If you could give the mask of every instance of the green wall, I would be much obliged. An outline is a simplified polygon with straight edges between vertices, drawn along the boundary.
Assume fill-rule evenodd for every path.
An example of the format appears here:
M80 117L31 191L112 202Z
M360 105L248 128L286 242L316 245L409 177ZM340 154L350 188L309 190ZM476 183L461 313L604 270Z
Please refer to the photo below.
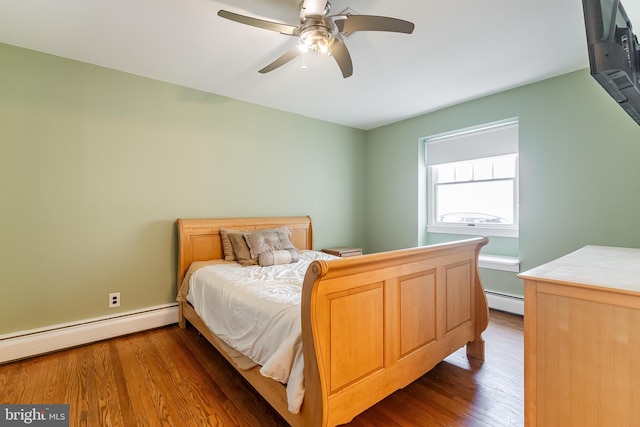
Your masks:
M522 272L588 244L640 247L640 228L634 226L640 210L640 129L584 70L490 96L366 132L61 58L0 44L0 268L3 297L0 301L0 334L103 316L172 302L176 293L176 217L264 216L310 214L314 220L315 246L354 245L371 252L422 245L461 237L426 233L426 174L420 137L516 116L520 117L520 239L493 238L484 253L520 256ZM522 295L522 283L513 273L481 270L486 289ZM107 309L107 294L121 291L122 307Z
M472 101L376 129L367 133L366 168L366 246L369 251L378 251L438 242L461 237L426 233L425 212L426 171L422 159L421 137L517 116L520 121L520 239L492 238L484 253L519 256L522 272L575 250L587 244L632 247L640 247L640 228L636 224L640 214L640 129L591 77L586 69ZM484 288L517 295L523 295L522 281L516 278L516 274L482 269Z
M0 334L64 323L173 302L176 294L176 234L174 222L179 217L201 217L311 215L314 222L316 249L332 245L355 245L363 242L365 132L74 61L0 44L0 267L3 297L0 301ZM109 292L121 292L122 306L117 309L107 309Z

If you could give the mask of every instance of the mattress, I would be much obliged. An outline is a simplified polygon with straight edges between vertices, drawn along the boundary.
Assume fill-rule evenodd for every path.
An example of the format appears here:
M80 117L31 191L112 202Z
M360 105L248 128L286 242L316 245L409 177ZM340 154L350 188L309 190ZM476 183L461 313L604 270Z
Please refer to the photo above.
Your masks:
M309 265L315 260L329 260L337 257L322 252L314 251L300 251L300 262L265 267L257 266L244 267L237 263L221 263L200 268L191 275L187 299L210 330L226 343L261 366L260 374L285 384L289 412L298 413L304 396L304 373L301 333L301 299L303 278Z

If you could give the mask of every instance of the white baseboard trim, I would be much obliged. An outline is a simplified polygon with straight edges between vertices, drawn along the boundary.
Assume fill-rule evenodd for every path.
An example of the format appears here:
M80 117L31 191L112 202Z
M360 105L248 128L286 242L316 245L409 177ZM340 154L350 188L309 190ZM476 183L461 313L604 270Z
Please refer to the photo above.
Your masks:
M179 310L177 304L173 303L119 314L114 316L108 316L84 320L77 322L54 325L50 327L18 332L0 336L0 363L8 362L102 340L177 323Z
M490 308L518 315L524 315L524 298L521 296L510 295L489 291L485 291L487 298L488 304Z

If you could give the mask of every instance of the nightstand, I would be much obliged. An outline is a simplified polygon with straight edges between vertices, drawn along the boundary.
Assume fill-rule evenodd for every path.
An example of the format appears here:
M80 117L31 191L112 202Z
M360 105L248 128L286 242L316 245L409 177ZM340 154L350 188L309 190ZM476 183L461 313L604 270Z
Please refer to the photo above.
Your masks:
M335 247L322 249L323 252L333 255L341 257L346 257L357 256L362 255L362 248L346 247Z

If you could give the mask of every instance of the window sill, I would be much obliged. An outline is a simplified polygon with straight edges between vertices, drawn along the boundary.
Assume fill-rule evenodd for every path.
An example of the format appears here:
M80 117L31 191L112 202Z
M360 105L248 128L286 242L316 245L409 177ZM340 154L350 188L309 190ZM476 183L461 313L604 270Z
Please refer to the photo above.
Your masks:
M481 236L498 237L519 237L519 230L516 228L501 228L481 226L482 225L470 226L463 225L455 226L433 225L427 225L427 231L431 233L458 234Z
M513 272L520 272L520 264L519 259L515 257L493 255L481 254L479 256L479 267L482 268L497 270Z

